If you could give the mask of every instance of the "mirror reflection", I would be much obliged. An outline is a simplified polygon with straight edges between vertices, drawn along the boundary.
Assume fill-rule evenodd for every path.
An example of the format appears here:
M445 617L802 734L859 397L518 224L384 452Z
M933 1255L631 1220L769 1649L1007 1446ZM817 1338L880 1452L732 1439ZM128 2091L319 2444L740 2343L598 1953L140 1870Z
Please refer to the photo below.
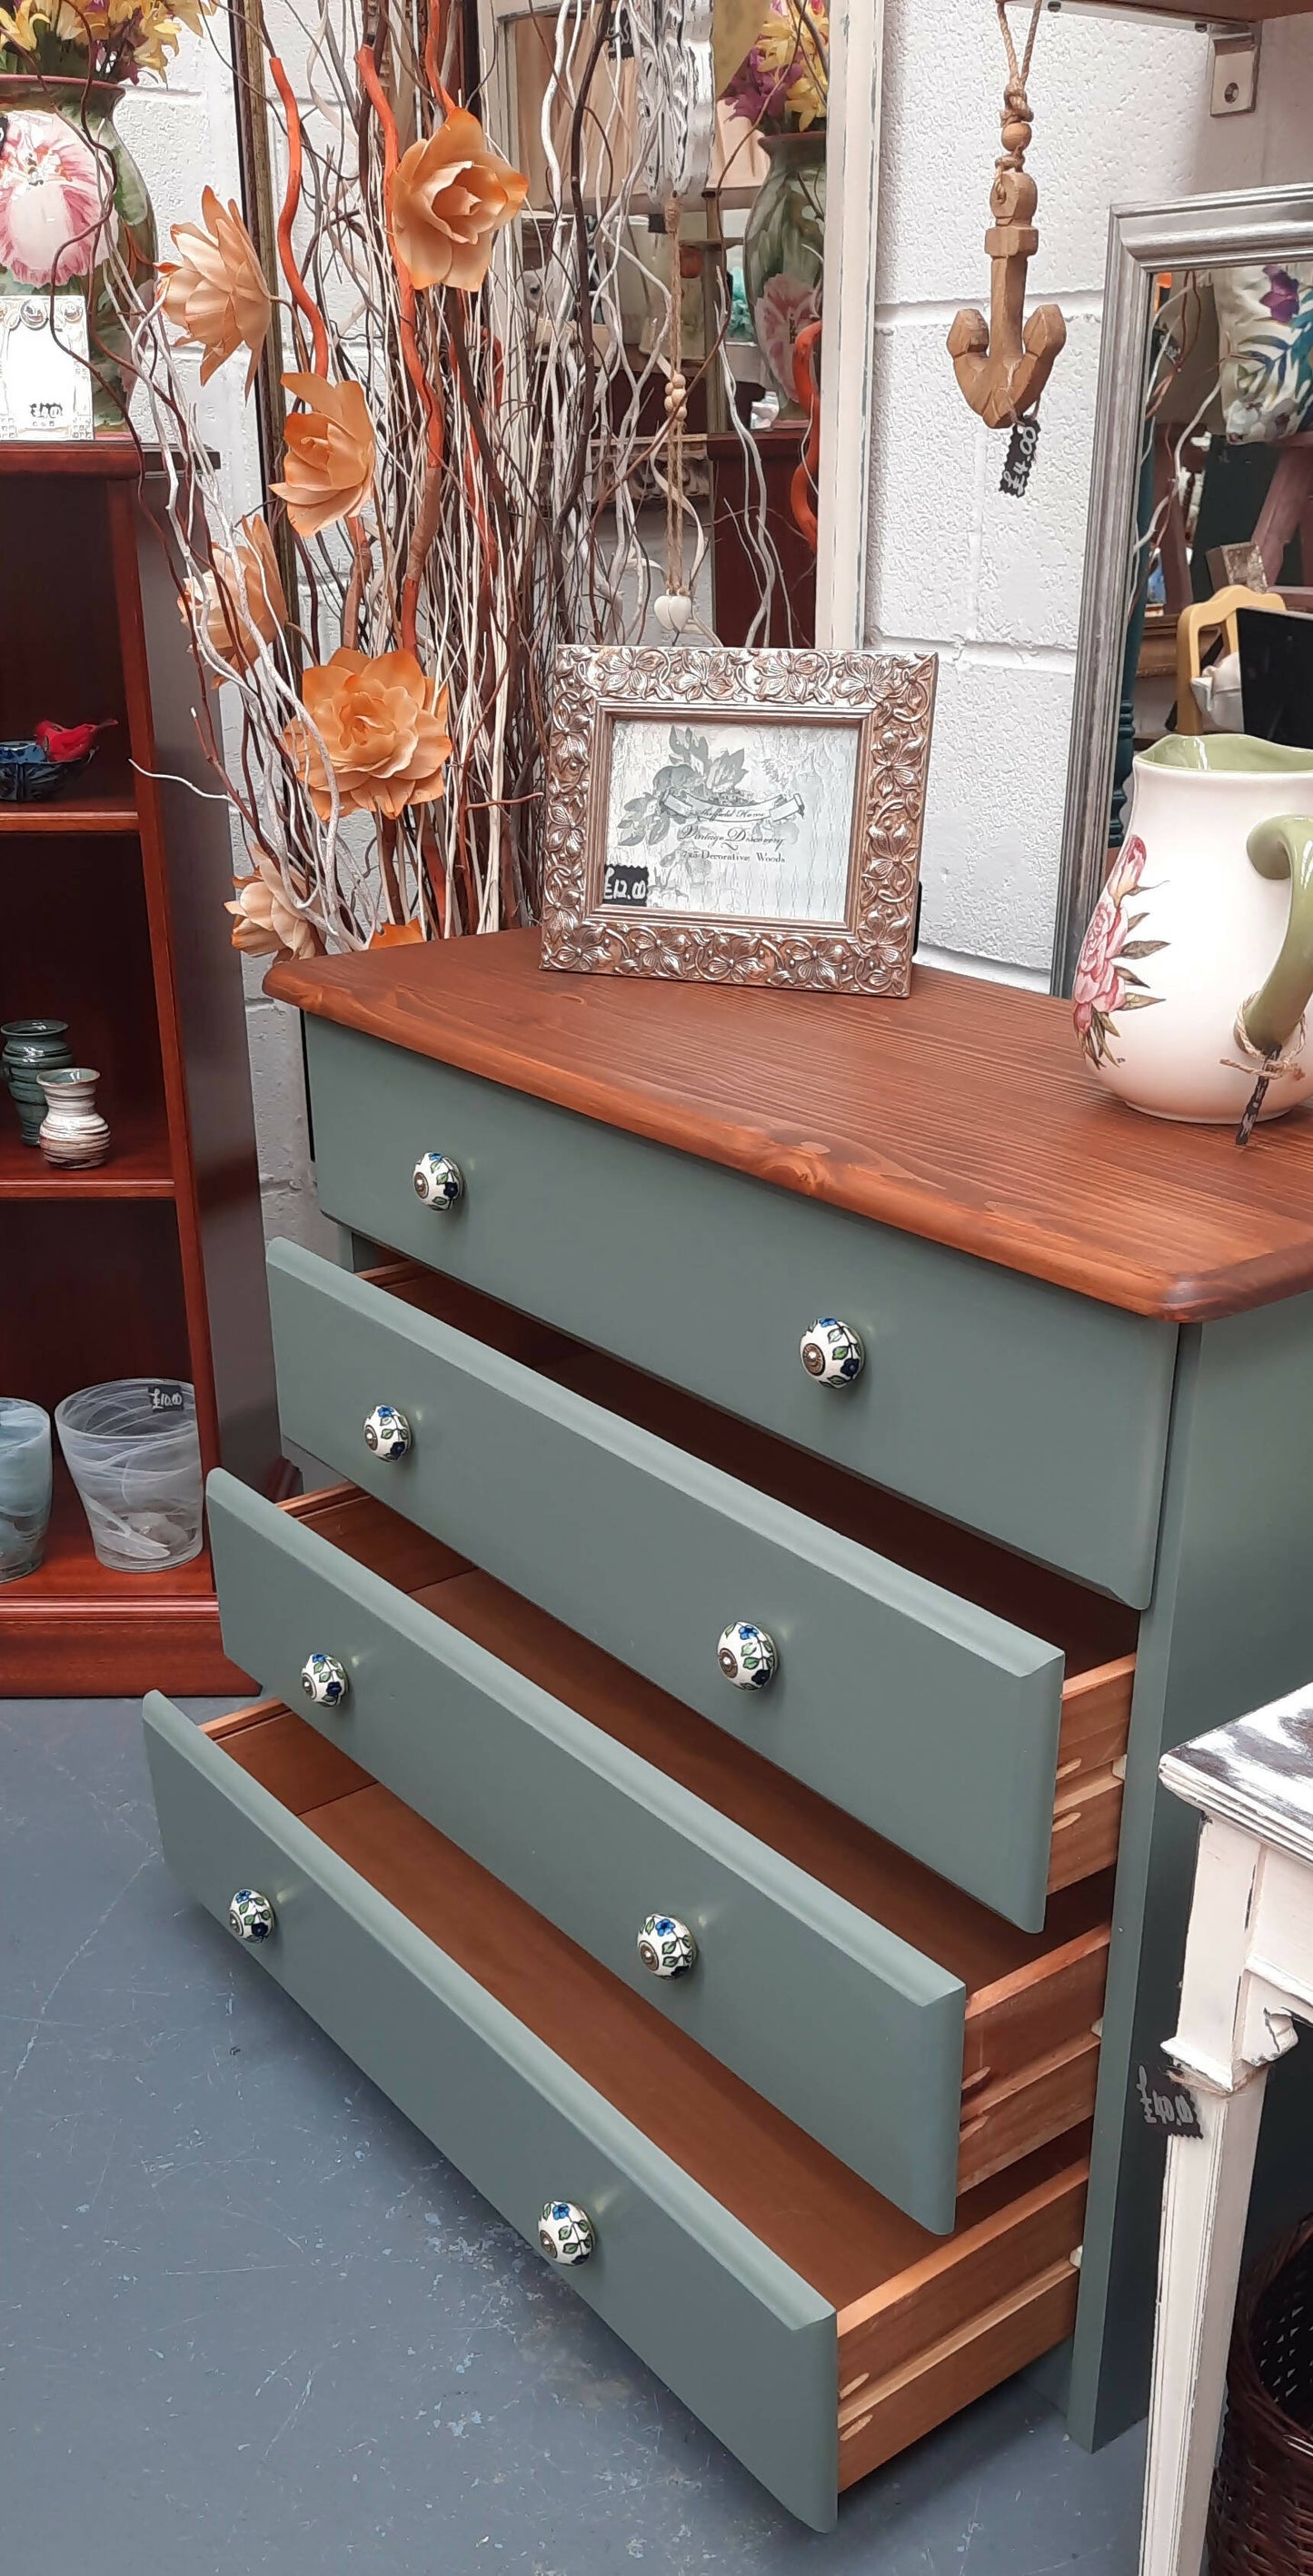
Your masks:
M576 292L579 226L589 245L590 312L579 317L580 361L605 373L612 624L628 640L664 640L655 602L669 590L673 542L692 602L693 627L728 644L806 644L816 641L817 484L825 433L820 400L828 78L828 11L811 0L735 0L715 13L715 51L709 55L705 171L676 211L655 196L646 170L647 117L637 18L627 11L554 0L483 0L488 123L508 157L530 177L529 196L510 249L542 310L555 314ZM688 389L684 434L673 472L664 434L673 377Z
M1131 576L1108 834L1109 849L1121 845L1132 758L1166 733L1248 732L1288 743L1313 738L1313 260L1289 259L1159 272L1154 279L1149 370L1141 439Z

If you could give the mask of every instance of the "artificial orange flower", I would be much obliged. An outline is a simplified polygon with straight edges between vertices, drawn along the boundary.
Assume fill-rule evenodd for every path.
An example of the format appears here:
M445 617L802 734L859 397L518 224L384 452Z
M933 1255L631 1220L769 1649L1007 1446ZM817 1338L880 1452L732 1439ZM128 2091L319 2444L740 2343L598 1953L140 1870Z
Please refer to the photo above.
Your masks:
M258 874L233 880L237 899L225 907L234 917L232 945L246 954L289 954L302 957L319 953L319 942L312 924L294 910L278 887Z
M177 262L161 264L165 281L163 308L166 318L180 331L181 339L204 350L200 374L202 384L243 344L250 352L246 391L250 391L271 318L271 297L251 238L234 202L225 208L208 186L202 194L203 226L185 224L172 227L172 239L181 256Z
M376 929L372 935L369 944L371 948L388 947L404 944L423 943L427 937L422 923L415 919L401 924L389 922Z
M421 289L443 284L473 291L482 285L488 270L494 236L517 214L527 195L528 179L510 167L489 143L477 118L465 109L453 109L433 135L412 144L403 155L393 177L391 207L394 238L398 254L414 284Z
M217 551L213 569L188 582L181 610L205 636L213 653L231 670L249 670L257 659L260 641L271 646L287 620L287 607L270 531L259 513L241 523L234 552Z
M286 423L285 480L271 488L286 500L293 527L305 538L361 509L372 487L375 458L374 428L362 387L351 379L335 385L313 374L291 373L283 376L283 386L309 408L289 416Z
M446 730L447 691L423 673L413 653L404 649L373 658L343 646L323 665L304 672L303 701L328 755L342 813L374 810L394 818L412 805L433 800L440 794L452 745ZM284 732L284 745L305 782L319 818L328 819L332 809L331 783L318 742L299 719Z

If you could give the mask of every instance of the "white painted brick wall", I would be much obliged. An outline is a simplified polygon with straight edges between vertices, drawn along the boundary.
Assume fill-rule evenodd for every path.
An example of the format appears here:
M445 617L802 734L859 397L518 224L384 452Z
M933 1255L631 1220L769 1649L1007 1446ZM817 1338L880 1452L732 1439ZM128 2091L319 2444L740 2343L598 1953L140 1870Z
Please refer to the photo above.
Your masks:
M1079 611L1108 217L1113 204L1152 204L1191 194L1310 178L1308 114L1313 98L1313 24L1291 21L1265 30L1257 112L1217 121L1208 114L1209 43L1188 24L1067 12L1042 18L1030 85L1036 137L1027 161L1039 185L1040 252L1030 271L1031 300L1061 303L1069 335L1042 401L1043 437L1029 493L1020 503L997 492L1005 439L978 426L957 390L943 341L959 306L989 307L989 267L983 251L1004 62L991 0L886 0L885 99L877 263L876 425L868 598L871 641L938 650L941 668L923 857L923 950L954 963L1045 985L1052 936Z
M988 267L983 250L1003 62L991 0L886 0L885 100L877 275L876 425L869 586L870 639L940 652L941 676L925 842L923 940L929 952L984 972L1044 984L1051 941L1077 634L1108 212L1113 205L1310 178L1309 113L1313 100L1313 21L1278 22L1265 31L1258 112L1216 121L1207 112L1208 42L1188 24L1064 12L1042 19L1031 85L1041 248L1030 275L1033 299L1061 301L1070 334L1043 401L1044 435L1030 494L1019 504L996 491L1004 441L981 430L958 393L943 339L961 303L988 309ZM187 41L167 92L140 91L122 117L152 188L162 229L195 211L206 179L225 196L237 193L230 71L215 43ZM259 969L247 968L248 1022L267 1230L327 1246L309 1175L299 1047L294 1015L261 997ZM253 438L235 361L207 388L203 415L245 507L258 500Z

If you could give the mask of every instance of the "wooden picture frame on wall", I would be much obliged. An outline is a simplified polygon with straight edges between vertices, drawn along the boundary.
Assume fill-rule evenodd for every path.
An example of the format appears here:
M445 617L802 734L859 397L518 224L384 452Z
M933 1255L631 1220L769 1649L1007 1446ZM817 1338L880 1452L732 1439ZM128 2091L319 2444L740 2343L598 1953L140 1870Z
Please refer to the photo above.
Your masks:
M567 645L557 655L546 807L542 961L548 968L903 997L910 987L922 825L937 667L935 658L694 646L593 648Z

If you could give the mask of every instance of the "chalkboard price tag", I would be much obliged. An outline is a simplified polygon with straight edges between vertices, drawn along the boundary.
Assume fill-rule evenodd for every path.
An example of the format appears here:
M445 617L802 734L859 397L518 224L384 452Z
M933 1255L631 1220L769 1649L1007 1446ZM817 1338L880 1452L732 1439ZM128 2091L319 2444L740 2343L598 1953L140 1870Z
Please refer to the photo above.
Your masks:
M603 903L644 907L649 903L649 871L646 864L608 861L604 870Z
M150 1410L155 1413L181 1415L186 1409L186 1390L183 1384L177 1381L153 1381L148 1384L147 1397Z
M999 487L1001 493L1012 497L1023 497L1026 492L1039 441L1040 425L1037 417L1018 421L1012 430Z
M1195 2097L1166 2059L1160 2056L1149 2064L1139 2063L1135 2081L1144 2121L1148 2127L1179 2136L1202 2139L1202 2131Z

